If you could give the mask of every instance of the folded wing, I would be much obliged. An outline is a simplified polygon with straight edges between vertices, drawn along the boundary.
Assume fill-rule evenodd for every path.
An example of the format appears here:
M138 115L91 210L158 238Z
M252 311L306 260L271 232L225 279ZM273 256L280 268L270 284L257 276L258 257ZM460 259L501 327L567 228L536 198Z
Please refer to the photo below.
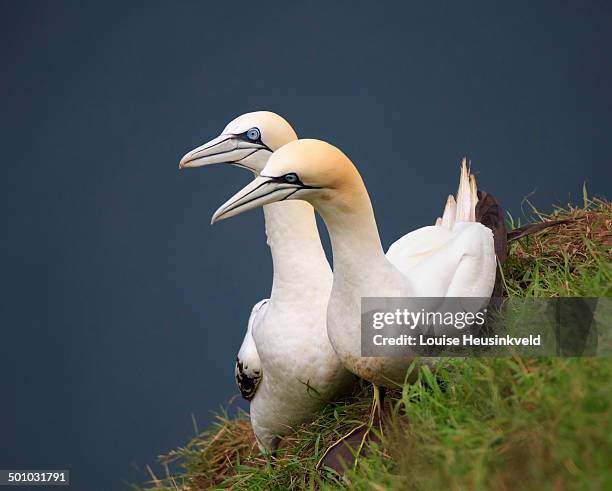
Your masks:
M258 302L253 308L248 323L247 331L236 359L235 372L236 381L243 398L249 401L253 399L263 375L263 371L260 358L258 354L253 335L264 316L266 311L269 299L265 299Z
M475 178L471 173L465 157L462 162L459 186L456 197L449 195L442 216L437 219L435 225L420 228L407 234L392 244L385 256L401 271L405 273L413 267L436 252L456 235L455 225L462 222L476 222L476 206L478 202L477 186Z

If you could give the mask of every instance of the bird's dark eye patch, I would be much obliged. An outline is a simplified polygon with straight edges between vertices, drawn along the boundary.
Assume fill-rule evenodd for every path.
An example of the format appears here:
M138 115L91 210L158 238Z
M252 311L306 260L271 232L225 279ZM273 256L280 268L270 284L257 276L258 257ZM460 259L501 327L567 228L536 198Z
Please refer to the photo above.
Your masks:
M290 184L301 189L321 189L316 186L306 185L301 181L298 175L294 172L291 172L281 176L268 176L261 174L260 177L268 179L268 182L273 182L281 184Z
M257 141L260 139L261 135L260 131L258 128L254 127L254 128L249 129L246 133L247 138L252 141Z
M258 150L266 150L271 153L274 151L266 145L262 140L262 134L259 128L253 127L248 130L240 133L233 134L234 138L248 143L252 146Z
M283 180L287 183L292 184L298 183L299 181L297 174L293 173L289 173L283 176Z

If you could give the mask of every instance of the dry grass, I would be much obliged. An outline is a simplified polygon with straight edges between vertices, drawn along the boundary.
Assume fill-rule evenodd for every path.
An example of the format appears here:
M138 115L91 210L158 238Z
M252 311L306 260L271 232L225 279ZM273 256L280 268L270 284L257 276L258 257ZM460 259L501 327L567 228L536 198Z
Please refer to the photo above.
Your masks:
M563 209L558 209L550 215L537 213L542 221L562 219L567 219L571 221L544 231L532 237L525 238L512 252L513 256L520 261L550 260L560 263L567 262L573 265L581 265L591 259L588 243L592 243L607 249L608 257L612 257L612 203L598 199L594 199L587 208L580 208L570 207Z
M179 487L175 480L176 489L208 489L219 485L232 476L234 463L256 467L265 467L266 459L260 454L247 414L241 413L235 418L231 419L224 415L217 415L213 424L185 447L174 450L160 458L160 463L166 472L166 480L170 477L170 467L178 461L187 464L190 480L188 488ZM187 454L190 458L187 463L184 459ZM161 481L157 479L157 485L161 485Z
M541 296L545 297L566 296L576 296L591 297L612 295L611 267L612 255L612 203L599 199L588 199L585 193L585 206L581 208L572 207L558 208L551 214L547 215L537 212L537 216L542 220L557 219L570 219L570 223L551 228L535 235L523 238L512 244L504 269L507 291L512 296Z

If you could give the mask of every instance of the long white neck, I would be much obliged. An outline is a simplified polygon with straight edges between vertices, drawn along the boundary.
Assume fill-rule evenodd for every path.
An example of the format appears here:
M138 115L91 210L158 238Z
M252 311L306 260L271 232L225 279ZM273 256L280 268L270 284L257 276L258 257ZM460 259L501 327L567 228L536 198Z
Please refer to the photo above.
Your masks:
M269 204L264 207L265 224L268 243L271 249L273 264L273 281L271 299L277 301L286 299L294 301L305 291L312 288L327 288L331 285L332 273L321 243L312 206L305 202L296 200Z
M362 285L377 276L390 269L390 264L386 257L381 243L373 210L368 194L363 183L359 181L351 190L348 196L341 196L318 204L318 210L326 223L332 244L334 269L334 283L345 282L353 286Z

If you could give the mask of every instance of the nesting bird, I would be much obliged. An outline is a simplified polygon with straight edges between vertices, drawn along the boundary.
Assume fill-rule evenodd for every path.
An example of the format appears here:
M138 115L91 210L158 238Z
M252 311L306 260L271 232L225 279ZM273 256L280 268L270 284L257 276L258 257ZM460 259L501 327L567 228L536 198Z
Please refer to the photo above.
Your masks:
M264 299L255 305L250 316L246 334L238 355L235 367L236 380L244 398L251 401L250 410L251 423L261 451L274 452L281 437L289 433L298 425L313 418L321 407L352 387L355 377L345 369L332 347L327 335L326 324L327 305L332 286L332 273L320 241L312 206L304 201L292 201L285 203L272 203L264 206L266 233L273 260L273 284L269 299ZM186 154L180 162L180 168L195 167L219 163L228 163L259 174L274 151L297 138L294 130L282 117L270 112L246 113L230 122L218 137Z
M455 207L455 223L419 229L400 240L391 248L390 255L401 262L403 248L414 250L415 241L429 251L418 260L398 265L385 256L377 229L374 213L366 188L358 171L349 159L336 147L319 140L297 140L286 145L274 153L258 177L231 198L214 213L213 222L233 216L252 208L280 201L303 200L313 205L325 222L332 244L334 268L334 280L327 311L327 333L335 351L345 367L353 373L373 383L375 388L375 403L373 412L379 409L378 386L390 386L403 382L411 359L385 357L369 358L361 356L360 335L361 297L489 297L493 291L496 269L493 235L490 229L474 221L475 185L467 184L468 192Z
M333 399L354 383L351 373L374 383L374 405L366 437L376 412L380 415L380 388L403 382L411 359L360 357L361 298L366 297L490 297L495 286L501 286L496 274L496 256L503 263L509 241L564 222L530 225L507 234L502 209L492 196L477 189L476 180L463 160L457 197L449 196L443 214L434 225L418 229L400 238L384 254L368 194L357 168L338 148L319 140L298 140L295 132L282 117L268 111L243 114L227 125L220 136L186 154L181 161L180 168L227 163L255 172L255 180L233 196L214 213L212 223L260 206L264 207L267 238L271 249L274 269L271 295L254 306L236 363L236 379L243 397L251 402L252 426L262 451L274 451L280 438L299 424L312 418L325 402ZM327 226L332 244L334 267L333 278L318 235L313 207L318 211Z

